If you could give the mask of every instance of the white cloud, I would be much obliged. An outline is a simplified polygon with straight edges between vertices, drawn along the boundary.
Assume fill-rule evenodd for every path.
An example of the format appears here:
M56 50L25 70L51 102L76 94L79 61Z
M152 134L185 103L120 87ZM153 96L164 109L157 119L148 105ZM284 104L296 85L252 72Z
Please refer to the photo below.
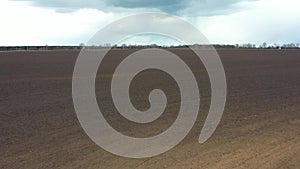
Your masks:
M197 18L196 25L213 43L229 43L233 44L238 43L247 43L249 42L259 44L263 43L265 41L269 43L287 43L291 42L298 43L300 40L300 35L298 31L300 27L300 1L296 0L287 0L283 2L280 0L263 0L259 1L251 2L237 4L238 9L244 9L232 14L220 16L214 16L206 18L201 17Z
M0 3L0 16L2 24L0 30L0 45L46 45L44 44L52 45L67 44L71 45L72 44L76 45L83 41L87 41L97 30L119 17L115 14L111 13L106 13L93 9L81 9L68 13L59 13L52 9L36 7L31 6L27 3L22 2L14 2L3 0Z
M0 18L2 23L0 29L0 45L77 45L82 42L86 42L97 31L104 26L126 15L156 10L152 9L135 8L133 9L115 8L111 11L95 9L79 9L68 12L59 12L53 8L49 8L34 6L30 3L22 1L18 1L0 0ZM182 18L188 20L203 32L212 43L222 43L226 44L245 43L249 42L260 44L265 41L269 43L286 43L291 42L298 43L300 40L300 35L298 31L300 27L300 1L296 0L286 0L283 2L280 0L261 0L257 1L243 1L237 4L231 5L230 9L239 9L232 13L206 17L200 16L186 15L182 14ZM126 40L133 45L135 42L141 44L159 42L167 44L171 43L163 38L143 37L136 38ZM132 25L142 27L148 25L145 23L140 25L134 24ZM194 8L186 7L187 11Z

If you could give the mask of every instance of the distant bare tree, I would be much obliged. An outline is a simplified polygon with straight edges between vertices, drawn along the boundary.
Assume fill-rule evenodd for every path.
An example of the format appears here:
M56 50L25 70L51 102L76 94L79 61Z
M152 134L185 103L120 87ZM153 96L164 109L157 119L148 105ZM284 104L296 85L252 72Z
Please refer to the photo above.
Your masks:
M263 48L267 48L267 43L265 41L262 45Z

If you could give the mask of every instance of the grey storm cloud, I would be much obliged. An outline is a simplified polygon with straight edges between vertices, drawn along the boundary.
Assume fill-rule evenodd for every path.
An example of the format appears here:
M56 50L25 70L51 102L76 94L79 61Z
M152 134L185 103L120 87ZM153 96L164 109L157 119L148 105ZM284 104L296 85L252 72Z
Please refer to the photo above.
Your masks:
M156 8L168 13L175 13L180 10L184 8L188 5L188 1L186 0L143 0L145 1L139 0L110 0L112 1L107 1L107 4L112 5L117 7L130 8Z
M115 7L118 7L130 9L137 8L150 8L159 9L162 11L169 13L173 13L181 9L185 8L186 4L187 6L186 0L72 0L74 1L66 0L53 0L49 1L43 0L12 0L15 1L27 1L32 3L37 6L50 7L50 8L67 9L65 10L74 9L87 8L98 9L104 11L112 10L114 6Z
M53 0L49 1L43 0L13 0L16 1L27 1L31 2L35 5L40 6L54 8L64 11L74 10L82 8L89 8L98 9L103 11L114 12L114 8L122 8L126 9L143 8L158 9L164 12L171 14L197 15L213 15L228 11L232 9L232 5L244 1L255 1L253 0L193 0L71 0Z

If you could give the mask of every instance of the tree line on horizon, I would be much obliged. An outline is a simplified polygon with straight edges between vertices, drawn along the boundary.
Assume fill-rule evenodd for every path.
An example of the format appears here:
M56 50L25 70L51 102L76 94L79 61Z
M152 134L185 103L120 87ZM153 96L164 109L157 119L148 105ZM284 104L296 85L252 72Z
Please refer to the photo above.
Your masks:
M79 50L85 47L97 49L102 48L123 49L133 49L154 48L187 48L191 46L197 48L201 48L210 47L212 46L216 48L228 48L235 49L233 48L242 49L294 49L299 49L300 47L300 43L294 44L295 43L281 44L267 44L265 41L263 44L259 45L254 44L250 43L232 45L220 44L216 44L202 45L198 44L188 45L159 45L155 44L147 45L129 45L125 44L119 45L111 45L107 43L103 45L98 45L87 46L82 43L81 43L77 46L47 46L49 45L41 46L0 46L0 51L12 51L17 50L21 51L42 50Z

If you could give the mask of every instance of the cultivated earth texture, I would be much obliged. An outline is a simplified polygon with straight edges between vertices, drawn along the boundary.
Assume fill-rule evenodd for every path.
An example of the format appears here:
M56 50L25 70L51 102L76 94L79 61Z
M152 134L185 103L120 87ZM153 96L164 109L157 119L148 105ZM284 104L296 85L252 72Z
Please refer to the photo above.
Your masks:
M171 51L181 57L191 68L197 78L201 97L201 104L198 118L193 128L185 139L173 149L161 155L155 157L142 159L132 159L115 156L105 151L92 142L80 126L73 106L72 95L72 73L79 51L38 51L0 52L0 168L120 168L124 169L143 168L216 168L256 168L266 169L283 168L299 168L300 162L300 50L272 50L254 49L250 50L234 49L218 49L227 77L228 91L227 102L222 119L216 131L210 139L203 144L198 144L198 138L209 108L210 98L210 84L204 67L191 52L185 49L172 49ZM110 82L114 69L126 55L131 54L134 50L112 50L101 65L96 82L96 91L98 102L108 122L118 131L131 137L146 137L156 135L164 131L171 126L177 116L180 100L180 95L178 87L173 79L165 73L157 70L150 70L142 72L136 76L130 88L131 101L136 108L142 110L149 108L148 93L155 88L159 88L166 92L168 103L165 113L157 120L148 124L138 124L128 121L119 114L113 104L110 93Z

